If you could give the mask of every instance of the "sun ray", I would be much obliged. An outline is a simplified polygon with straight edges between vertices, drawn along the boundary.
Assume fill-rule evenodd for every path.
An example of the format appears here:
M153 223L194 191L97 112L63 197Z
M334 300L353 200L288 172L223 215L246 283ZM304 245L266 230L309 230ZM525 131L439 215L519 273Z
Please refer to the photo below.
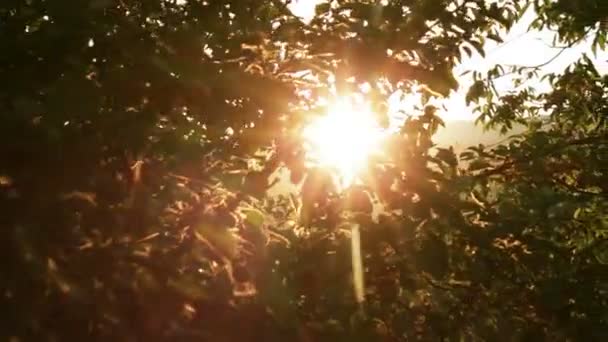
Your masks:
M380 127L376 116L369 105L356 96L340 98L329 106L325 114L312 120L305 128L303 132L304 144L309 162L316 166L328 168L336 176L338 189L343 190L359 180L361 174L367 166L370 157L381 152L382 141L389 131ZM356 301L361 305L364 301L363 261L361 255L360 236L358 224L351 224L352 277Z

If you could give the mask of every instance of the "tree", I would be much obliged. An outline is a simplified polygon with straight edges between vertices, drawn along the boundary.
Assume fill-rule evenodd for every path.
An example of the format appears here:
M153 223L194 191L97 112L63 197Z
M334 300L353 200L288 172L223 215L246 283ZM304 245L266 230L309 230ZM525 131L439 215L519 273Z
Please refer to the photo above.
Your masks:
M463 53L482 53L485 39L500 40L499 29L510 27L532 2L536 6L539 26L556 25L565 15L568 20L558 33L567 45L593 32L597 49L604 49L606 33L598 1L588 8L541 2L507 0L498 5L479 1L336 1L318 6L314 21L305 25L280 1L161 1L101 0L52 2L7 0L0 7L0 39L6 52L0 59L0 146L4 147L0 169L0 195L4 268L0 288L4 325L0 333L15 340L304 340L603 340L608 330L606 274L607 189L606 185L608 81L586 57L560 75L547 75L554 89L541 95L528 88L509 94L494 94L491 79L502 75L500 67L475 82L468 100L479 101L480 121L508 129L515 121L528 125L528 130L497 146L475 146L457 156L452 149L433 148L432 136L442 121L430 106L410 116L393 136L386 156L370 162L364 184L336 193L326 170L306 168L299 133L306 118L326 110L316 99L346 94L365 82L382 122L390 93L420 90L426 99L447 95L459 85L451 71ZM358 302L352 291L349 225L356 223L361 229L366 284L365 302ZM273 175L281 165L289 170L293 183L303 182L300 196L265 197ZM372 200L384 207L380 214L372 212Z

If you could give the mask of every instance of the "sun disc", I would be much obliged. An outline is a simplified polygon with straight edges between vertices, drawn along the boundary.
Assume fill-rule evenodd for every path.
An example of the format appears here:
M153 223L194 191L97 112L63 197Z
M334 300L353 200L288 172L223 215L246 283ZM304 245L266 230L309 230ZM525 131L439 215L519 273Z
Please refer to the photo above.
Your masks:
M342 186L348 186L356 180L357 176L365 167L370 156L378 151L382 135L382 131L368 105L351 101L347 99L342 99L329 107L326 114L313 120L304 130L303 135L308 158L311 162L319 166L326 167L336 172Z

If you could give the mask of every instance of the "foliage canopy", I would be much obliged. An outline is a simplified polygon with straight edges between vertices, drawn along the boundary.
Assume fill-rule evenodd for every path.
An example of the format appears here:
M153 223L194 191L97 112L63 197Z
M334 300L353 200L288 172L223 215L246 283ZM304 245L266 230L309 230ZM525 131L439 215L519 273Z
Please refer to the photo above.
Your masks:
M539 68L495 68L477 78L466 99L477 104L480 123L508 131L515 123L526 124L526 131L494 146L474 146L458 154L452 149L433 147L433 135L443 122L430 106L408 116L391 140L384 157L371 160L362 184L337 193L326 170L306 168L299 133L307 118L324 112L326 104L315 100L349 93L365 82L380 121L385 122L388 97L396 91L422 91L424 100L447 95L459 86L452 69L465 54L483 53L486 39L501 41L501 32L510 28L531 4L538 15L533 27L556 29L561 43L571 45L592 34L596 50L606 50L608 8L603 1L447 0L334 1L317 6L317 16L308 24L293 15L283 1L239 0L80 0L76 1L4 0L0 5L0 144L1 312L0 336L19 340L235 341L426 340L569 340L596 341L608 339L608 77L599 74L587 56L559 74L545 75L553 90L543 94L522 86L507 94L497 94L492 85L496 78L515 73L528 78ZM365 274L365 302L358 303L352 291L349 226L360 226ZM292 183L302 183L299 195L270 197L265 194L280 167L288 169Z

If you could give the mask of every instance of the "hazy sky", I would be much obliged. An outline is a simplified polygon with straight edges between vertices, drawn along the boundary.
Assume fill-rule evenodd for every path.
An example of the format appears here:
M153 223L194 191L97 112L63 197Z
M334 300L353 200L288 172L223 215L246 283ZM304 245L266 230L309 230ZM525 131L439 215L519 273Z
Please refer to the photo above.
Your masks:
M497 64L536 65L547 62L562 50L551 46L554 33L548 30L527 32L527 28L534 18L536 14L530 9L504 38L505 43L499 44L489 40L486 44L486 58L474 54L471 58L464 57L462 63L455 68L456 76L468 70L475 70L483 72ZM591 38L576 45L564 52L552 62L542 69L545 71L558 72L563 70L568 65L582 56L585 52L595 60L596 66L601 73L608 73L608 52L602 52L594 59L590 49L591 43ZM459 78L462 87L445 102L451 112L443 114L445 119L462 119L473 120L475 116L470 108L465 105L464 96L471 82L471 75ZM296 0L291 5L292 11L306 21L313 17L316 4L323 0ZM511 86L510 78L504 77L498 85L499 91L508 90ZM547 85L537 83L533 86L543 90Z

